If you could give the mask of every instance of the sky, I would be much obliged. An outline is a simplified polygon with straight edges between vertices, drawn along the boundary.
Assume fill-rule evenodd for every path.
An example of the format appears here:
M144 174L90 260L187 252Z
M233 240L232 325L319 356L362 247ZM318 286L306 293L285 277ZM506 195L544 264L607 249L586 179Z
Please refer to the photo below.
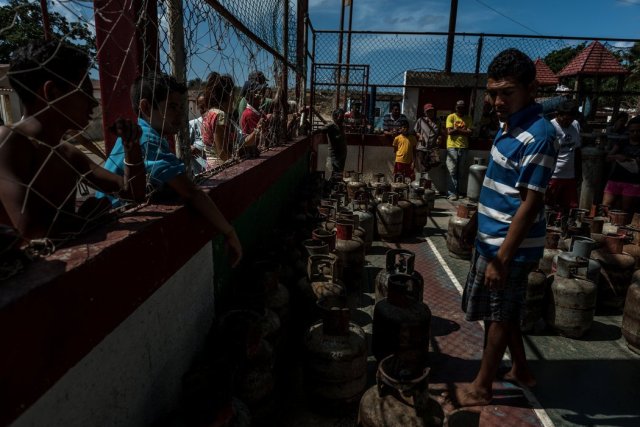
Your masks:
M640 0L458 0L458 7L456 32L480 33L478 32L535 35L607 37L640 39ZM353 0L353 30L415 31L448 31L449 14L451 5L451 0ZM313 26L317 29L338 29L340 16L340 0L309 0L309 13Z

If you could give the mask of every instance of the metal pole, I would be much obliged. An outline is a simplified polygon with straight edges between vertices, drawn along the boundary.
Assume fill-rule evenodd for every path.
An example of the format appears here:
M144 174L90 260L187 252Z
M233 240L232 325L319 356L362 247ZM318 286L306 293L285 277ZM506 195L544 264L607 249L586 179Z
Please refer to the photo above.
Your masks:
M307 20L308 0L297 0L296 34L296 89L295 91L296 101L300 101L304 94L304 65L306 61L306 54L307 40L306 36L307 28Z
M445 73L451 73L452 65L452 58L455 39L455 30L456 26L457 14L458 0L451 0L451 6L450 15L448 36L447 41L447 46L445 64Z
M282 63L280 106L281 116L279 139L275 144L279 144L282 140L286 140L288 112L288 68L286 62ZM283 21L283 55L288 61L289 55L289 4L288 0L282 0L284 12Z
M184 45L184 34L183 11L182 0L168 0L168 17L169 27L168 36L170 49L168 58L173 76L181 83L186 84L186 57ZM184 94L182 100L184 108L180 129L177 136L176 147L177 156L184 162L186 171L190 175L192 170L190 166L191 162L191 151L188 124L188 94Z
M347 101L349 96L348 91L349 93L349 82L350 70L349 66L350 62L351 44L352 19L353 15L353 0L348 0L350 4L349 12L349 16L347 38L346 63L346 74L344 106L346 107Z
M343 42L344 22L345 4L345 0L341 0L340 28L339 31L338 54L337 60L338 66L338 74L336 78L338 84L336 88L335 101L335 108L339 108L341 89L340 85L342 72L342 56Z
M44 35L44 39L48 41L51 40L51 28L48 10L47 0L40 0L40 3L42 15L42 20Z

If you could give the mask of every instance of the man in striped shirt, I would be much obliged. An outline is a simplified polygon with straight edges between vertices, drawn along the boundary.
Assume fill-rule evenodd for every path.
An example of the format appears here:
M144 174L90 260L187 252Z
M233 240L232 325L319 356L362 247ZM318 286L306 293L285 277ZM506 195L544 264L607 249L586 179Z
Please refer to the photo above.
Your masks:
M454 398L460 406L487 405L492 399L492 386L505 351L508 346L514 367L505 375L505 379L530 387L535 385L535 379L527 364L520 327L528 275L537 264L543 253L546 226L544 218L544 193L553 172L558 150L553 126L541 116L542 108L533 101L536 92L535 67L530 58L516 49L507 49L496 56L488 68L487 90L502 126L494 141L487 171L479 199L478 212L464 231L465 238L476 236L475 252L463 296L463 303L468 321L485 321L486 340L480 370L472 383L456 390Z

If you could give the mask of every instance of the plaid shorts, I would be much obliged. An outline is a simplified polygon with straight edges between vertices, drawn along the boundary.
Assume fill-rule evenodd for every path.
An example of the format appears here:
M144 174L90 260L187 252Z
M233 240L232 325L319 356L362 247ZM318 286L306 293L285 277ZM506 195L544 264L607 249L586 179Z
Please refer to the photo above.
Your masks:
M462 309L466 314L465 318L469 321L483 320L488 321L520 321L524 312L525 297L529 273L536 267L537 263L533 262L512 262L509 267L507 282L502 290L490 290L484 285L485 273L490 259L486 258L474 251L470 269L462 298Z

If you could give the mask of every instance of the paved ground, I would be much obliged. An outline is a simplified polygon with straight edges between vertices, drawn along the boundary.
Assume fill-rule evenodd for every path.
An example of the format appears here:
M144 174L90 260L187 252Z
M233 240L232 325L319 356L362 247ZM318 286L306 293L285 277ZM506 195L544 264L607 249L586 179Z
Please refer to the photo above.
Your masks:
M523 390L509 383L497 381L494 385L494 400L491 405L472 409L477 413L475 422L464 425L504 426L640 426L640 357L628 350L620 332L621 314L615 313L606 315L597 315L592 330L579 340L561 337L545 329L541 321L534 334L525 336L528 357L539 384L534 390ZM424 300L432 309L432 365L430 391L436 394L454 385L471 381L478 369L482 353L483 329L479 322L466 322L460 309L460 295L468 269L468 261L455 259L448 255L445 238L448 221L454 210L454 204L440 197L422 236L402 241L399 246L416 252L416 268L425 278ZM280 421L282 426L319 427L355 425L356 408L342 416L331 416L309 411L299 383L291 388L286 404L289 411ZM361 324L369 335L373 303L372 286L366 293L351 297L355 321ZM384 255L389 245L377 241L367 257L366 273L371 285L375 276L384 263ZM375 361L370 357L370 384L374 382Z

